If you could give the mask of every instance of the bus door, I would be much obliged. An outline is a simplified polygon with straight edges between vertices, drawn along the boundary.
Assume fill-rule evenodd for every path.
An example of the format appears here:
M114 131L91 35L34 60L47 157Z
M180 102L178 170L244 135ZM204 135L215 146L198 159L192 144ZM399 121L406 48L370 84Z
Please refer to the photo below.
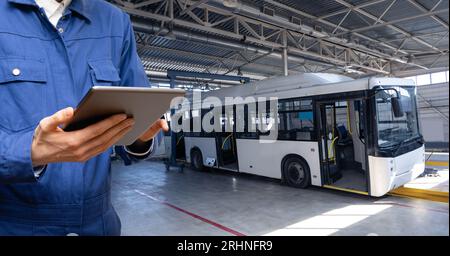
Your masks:
M227 169L236 170L237 172L237 159L236 144L236 140L233 132L228 132L230 133L218 133L218 135L216 139L217 142L218 152L219 167L222 167Z
M336 141L335 131L336 121L335 106L334 102L332 103L319 103L320 116L319 123L319 136L321 151L321 162L323 173L324 180L324 184L329 184L333 182L333 178L338 172L336 161L335 152L333 145Z
M364 101L359 98L348 98L331 101L317 102L317 108L320 116L318 124L319 138L319 142L321 154L321 166L323 181L323 185L333 185L333 188L349 191L367 194L368 188L368 174L365 167L367 154L364 139L364 127L360 124L365 122L365 117L361 115L364 111L361 107Z
M186 160L185 147L185 136L183 131L179 131L181 132L176 133L176 159L182 160Z
M216 143L218 155L218 166L222 168L231 170L238 171L237 147L236 146L236 136L234 124L234 109L230 109L230 113L226 113L224 108L222 115L222 120L221 118L222 128L223 132L217 133L216 139Z

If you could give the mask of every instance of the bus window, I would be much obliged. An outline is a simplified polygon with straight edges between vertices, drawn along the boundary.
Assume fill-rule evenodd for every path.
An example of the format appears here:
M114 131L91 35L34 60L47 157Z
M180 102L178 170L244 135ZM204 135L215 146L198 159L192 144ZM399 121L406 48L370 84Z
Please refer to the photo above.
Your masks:
M190 128L189 132L185 132L185 135L193 137L202 135L200 133L201 131L196 129L199 127L194 127L194 118L195 119L200 119L200 110L198 109L192 109L190 112L189 116ZM196 121L198 120L195 120Z
M300 110L301 106L301 102L300 100L297 100L293 101L293 109L291 110Z
M314 131L314 123L312 107L312 100L300 100L296 99L292 100L284 101L279 104L279 134L278 139L283 140L311 140L313 139L312 135ZM285 107L287 106L293 106L291 107Z
M205 131L203 125L201 127L201 131L200 136L203 137L212 137L216 136L213 134L216 132L209 132ZM212 110L213 112L213 108L210 108L206 109L202 108L201 111L201 121L202 123L204 119L206 114L211 113ZM214 118L211 118L209 121L210 125L213 126L214 126ZM220 119L219 120L220 122Z
M342 101L340 102L336 102L335 104L336 122L336 127L344 126L348 132L350 129L348 126L348 118L347 103L346 101Z
M231 106L225 107L224 105L222 115L223 120L222 125L222 130L225 132L233 132L234 130L234 118L233 107Z
M292 101L287 101L289 102L285 102L285 105L286 111L290 111L294 110L293 103Z
M302 100L301 103L300 110L312 110L312 100Z
M270 113L270 101L266 101L265 108L266 109L261 109L261 104L258 105L258 122L257 124L259 135L268 136L270 133L271 128L272 128L275 123L275 121L273 117L274 113Z
M280 118L279 131L279 139L284 140L311 140L311 133L314 129L313 120L313 112L311 111L306 112L305 110L301 112L290 112L280 113L279 118Z
M251 109L249 112L249 108L248 105L244 105L244 115L242 116L236 116L236 122L239 122L239 119L243 118L244 120L244 131L237 131L236 135L238 135L235 137L242 139L258 139L258 136L256 128L257 128L257 114L256 109ZM236 106L236 110L237 109L241 106Z

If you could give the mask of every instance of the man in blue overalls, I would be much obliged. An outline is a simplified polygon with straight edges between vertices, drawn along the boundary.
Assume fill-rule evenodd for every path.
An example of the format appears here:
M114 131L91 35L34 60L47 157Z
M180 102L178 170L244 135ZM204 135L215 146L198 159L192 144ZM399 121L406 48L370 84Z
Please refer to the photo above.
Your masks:
M0 8L0 235L120 235L120 221L111 204L110 193L110 162L111 146L130 130L134 121L123 115L116 115L79 131L63 132L59 126L70 121L73 115L73 109L92 86L150 86L136 50L136 44L129 16L103 0L1 0ZM162 120L152 125L148 132L132 145L125 148L127 152L142 158L151 154L157 139L153 139L160 129L167 129L167 124Z

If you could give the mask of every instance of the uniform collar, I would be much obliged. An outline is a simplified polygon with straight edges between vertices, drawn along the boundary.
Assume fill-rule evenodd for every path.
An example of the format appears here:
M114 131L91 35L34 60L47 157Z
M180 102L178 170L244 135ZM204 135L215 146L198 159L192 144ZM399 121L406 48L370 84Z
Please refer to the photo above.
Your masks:
M68 8L72 11L73 11L79 14L85 18L90 21L92 21L93 10L89 4L91 0L72 0L72 2L69 6ZM101 12L101 10L98 10L98 12Z
M89 0L72 0L72 2L69 6L68 9L77 13L88 20L91 21L92 17L92 11L90 6L89 5ZM37 7L37 5L34 0L7 0L11 3L19 4L22 5L26 5L30 6Z

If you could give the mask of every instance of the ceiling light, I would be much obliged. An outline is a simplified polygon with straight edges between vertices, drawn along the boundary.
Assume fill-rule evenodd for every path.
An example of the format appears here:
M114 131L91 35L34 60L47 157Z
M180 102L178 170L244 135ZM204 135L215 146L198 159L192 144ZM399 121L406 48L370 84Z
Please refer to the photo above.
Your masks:
M223 0L223 5L226 7L232 8L236 8L238 5L238 0Z
M349 66L345 66L344 69L344 73L353 74L358 74L360 75L365 74L365 73L359 70L352 68L352 67L350 64Z

